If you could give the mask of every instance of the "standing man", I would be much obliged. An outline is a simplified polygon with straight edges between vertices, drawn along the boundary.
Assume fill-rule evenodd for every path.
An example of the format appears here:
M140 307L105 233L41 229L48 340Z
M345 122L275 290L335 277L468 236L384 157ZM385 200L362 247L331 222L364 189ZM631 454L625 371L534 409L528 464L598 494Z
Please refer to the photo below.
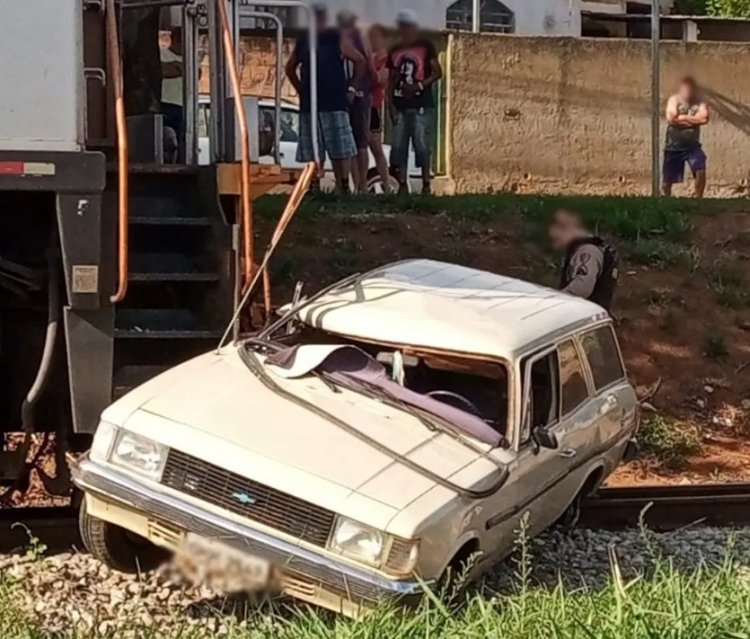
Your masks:
M356 87L347 81L343 60L350 60L354 66L353 81L358 83L365 73L365 60L348 39L343 37L339 30L328 26L328 17L326 5L319 2L312 5L318 33L317 54L317 75L318 123L311 122L310 55L308 33L300 34L286 66L286 75L300 97L300 133L297 154L297 162L315 161L312 139L314 129L318 135L320 151L318 174L322 175L326 152L331 159L338 191L348 193L352 158L357 154L349 117L349 107L356 93Z
M703 197L706 184L706 155L700 142L700 128L708 123L710 118L708 107L700 95L695 80L689 76L682 79L677 93L668 99L666 111L667 129L663 168L663 195L671 196L673 183L683 183L685 166L687 162L693 174L695 185L695 197Z
M352 12L344 10L338 14L338 25L344 38L349 41L365 60L366 65L364 74L360 77L356 76L354 63L348 59L344 60L346 78L349 86L354 88L355 92L349 108L350 122L357 151L357 155L352 163L352 171L355 193L367 193L367 176L369 165L368 147L372 98L372 85L374 73L369 49L357 25L357 18Z
M387 92L390 112L394 125L392 137L391 165L395 169L401 194L407 191L409 145L413 142L417 166L422 169L423 193L431 193L430 134L434 103L431 86L442 77L442 70L438 60L436 48L431 41L420 36L415 12L406 8L397 15L399 42L389 50L387 66L390 72Z
M583 225L578 215L567 210L559 210L554 215L549 230L549 236L554 250L566 253L561 274L560 288L563 292L592 301L609 312L619 277L618 258L616 250L601 238L590 233Z
M183 93L183 76L184 72L183 61L183 52L182 29L178 26L171 28L170 37L170 43L168 47L161 47L160 54L162 77L161 102L161 111L164 117L164 124L173 130L177 140L172 140L172 144L176 144L176 148L172 150L175 156L172 161L177 161L176 152L180 145L183 136L184 116Z

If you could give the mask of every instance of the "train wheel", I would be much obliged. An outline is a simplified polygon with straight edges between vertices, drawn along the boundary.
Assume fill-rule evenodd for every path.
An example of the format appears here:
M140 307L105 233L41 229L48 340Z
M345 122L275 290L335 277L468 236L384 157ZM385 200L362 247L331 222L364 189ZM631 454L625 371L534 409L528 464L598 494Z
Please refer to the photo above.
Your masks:
M160 566L168 557L167 551L154 545L150 542L118 526L89 515L87 511L85 498L79 510L79 526L81 537L86 548L93 556L112 569L127 573L136 573L147 572Z

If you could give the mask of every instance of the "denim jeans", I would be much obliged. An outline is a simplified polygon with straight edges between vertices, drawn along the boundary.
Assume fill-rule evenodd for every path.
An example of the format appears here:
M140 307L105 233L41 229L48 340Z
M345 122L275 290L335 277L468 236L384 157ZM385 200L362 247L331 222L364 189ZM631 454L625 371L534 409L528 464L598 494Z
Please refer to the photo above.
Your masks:
M432 121L432 109L417 108L399 111L391 136L391 167L408 169L408 163L410 141L414 146L416 164L418 168L430 167L430 132Z

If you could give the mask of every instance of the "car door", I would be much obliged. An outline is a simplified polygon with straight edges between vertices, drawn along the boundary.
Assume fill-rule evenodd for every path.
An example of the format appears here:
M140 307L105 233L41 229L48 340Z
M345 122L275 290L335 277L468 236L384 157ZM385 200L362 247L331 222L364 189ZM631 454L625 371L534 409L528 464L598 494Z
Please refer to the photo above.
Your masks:
M596 439L600 448L621 438L635 421L637 402L635 394L627 379L617 339L611 322L585 332L579 336L579 341L594 391L593 403L598 414Z
M528 513L529 534L537 534L554 523L562 515L578 493L582 481L580 473L585 471L585 457L591 437L595 436L598 416L591 400L591 388L579 348L574 337L563 339L552 348L530 358L524 364L524 415L518 443L518 473L524 480L517 497L519 506Z
M566 476L563 482L562 500L568 504L572 502L580 489L581 484L586 478L581 476L588 471L588 463L599 445L599 433L600 405L593 399L593 392L584 357L576 338L570 337L560 341L557 348L558 354L560 382L560 425L556 430L560 458L564 460Z
M484 507L489 514L486 524L487 538L483 546L496 560L510 552L521 527L530 535L535 535L546 527L560 515L553 512L564 490L559 481L566 471L567 460L560 455L558 450L541 447L533 440L534 428L555 429L559 424L559 381L556 345L551 345L520 360L517 371L516 395L522 398L518 426L510 436L513 459L509 466L510 472L508 482L499 493L488 500Z

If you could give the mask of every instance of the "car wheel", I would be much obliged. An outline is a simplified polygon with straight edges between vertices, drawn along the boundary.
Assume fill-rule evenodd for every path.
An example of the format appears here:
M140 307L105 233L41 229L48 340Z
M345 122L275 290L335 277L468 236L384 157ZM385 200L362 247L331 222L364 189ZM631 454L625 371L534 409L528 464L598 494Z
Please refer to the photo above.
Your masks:
M378 195L384 194L387 191L383 187L382 181L376 169L370 169L368 173L367 190L369 194ZM398 182L394 176L390 176L388 186L387 192L396 193L399 187ZM407 187L409 186L407 182Z
M582 493L578 493L571 503L560 517L555 523L555 526L565 531L572 530L577 524L580 518L583 495Z
M436 594L446 603L453 605L460 605L472 580L472 573L479 556L477 549L474 544L469 544L460 550L443 573L437 583Z
M94 517L87 512L86 503L84 498L79 511L79 528L82 540L86 549L97 559L112 569L127 573L135 573L146 572L153 570L162 564L170 556L167 551L154 545L149 541L113 524Z

